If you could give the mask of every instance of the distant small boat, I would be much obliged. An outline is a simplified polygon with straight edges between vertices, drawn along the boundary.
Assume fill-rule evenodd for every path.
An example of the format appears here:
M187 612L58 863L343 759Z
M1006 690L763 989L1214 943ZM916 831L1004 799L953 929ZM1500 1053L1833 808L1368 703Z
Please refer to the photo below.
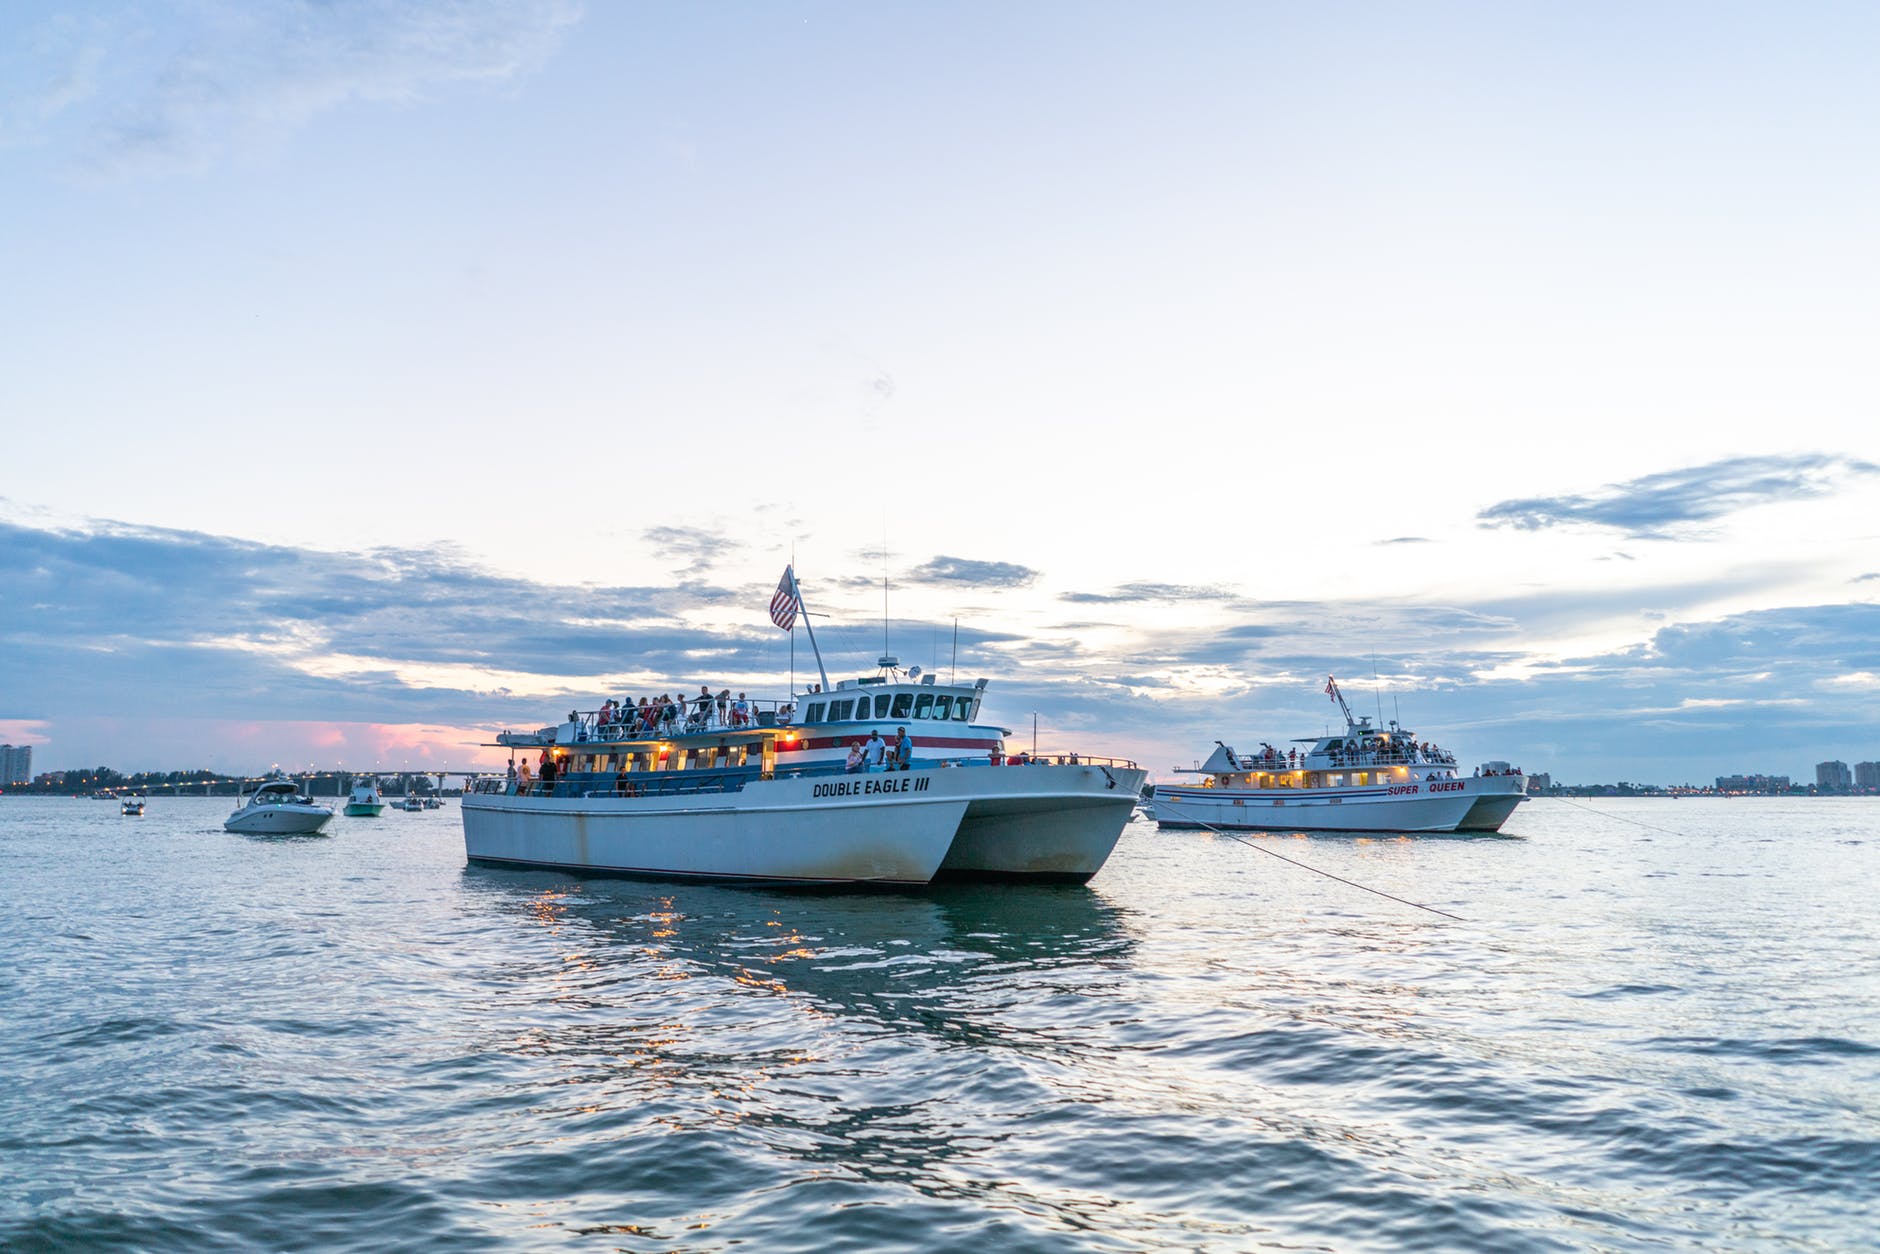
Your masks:
M425 807L423 801L415 794L407 794L396 808L409 812L421 812Z
M121 815L143 817L145 810L145 803L141 798L129 797L122 800L120 809Z
M345 815L353 817L378 817L386 807L374 781L354 782L343 811Z
M229 816L224 825L227 831L245 834L268 835L317 834L334 816L334 811L299 793L295 783L284 780L272 780L260 784L244 805Z
M422 799L423 808L427 810L439 809L443 808L444 802L435 796L425 795Z

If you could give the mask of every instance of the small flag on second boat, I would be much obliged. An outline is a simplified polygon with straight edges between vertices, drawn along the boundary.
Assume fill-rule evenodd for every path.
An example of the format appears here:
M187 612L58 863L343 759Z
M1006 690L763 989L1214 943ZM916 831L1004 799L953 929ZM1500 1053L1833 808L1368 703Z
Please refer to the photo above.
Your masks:
M792 567L787 566L770 604L770 617L777 627L786 631L792 629L801 604L796 590Z

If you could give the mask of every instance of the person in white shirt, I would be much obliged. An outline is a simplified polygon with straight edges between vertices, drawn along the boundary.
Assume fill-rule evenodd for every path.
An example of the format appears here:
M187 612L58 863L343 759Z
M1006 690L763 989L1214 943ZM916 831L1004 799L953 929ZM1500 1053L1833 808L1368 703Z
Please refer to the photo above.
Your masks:
M864 752L867 769L871 770L881 770L886 752L886 744L878 730L871 731L871 735L864 747Z

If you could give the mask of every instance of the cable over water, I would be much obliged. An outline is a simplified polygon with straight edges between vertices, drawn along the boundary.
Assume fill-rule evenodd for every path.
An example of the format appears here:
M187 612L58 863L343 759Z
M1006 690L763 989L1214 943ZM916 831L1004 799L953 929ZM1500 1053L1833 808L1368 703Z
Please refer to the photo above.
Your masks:
M1563 797L1555 797L1551 799L1601 817L1629 823L1654 831L1669 835L1682 837L1687 834L1666 828L1657 826L1623 816L1613 814L1580 804Z
M1189 815L1185 821L1191 821L1215 834L1237 842L1297 867L1392 901L1457 921L1468 921L1461 916L1399 897L1285 856L1245 838ZM1158 798L1154 803L1158 812L1166 809L1180 814L1180 807L1169 805Z

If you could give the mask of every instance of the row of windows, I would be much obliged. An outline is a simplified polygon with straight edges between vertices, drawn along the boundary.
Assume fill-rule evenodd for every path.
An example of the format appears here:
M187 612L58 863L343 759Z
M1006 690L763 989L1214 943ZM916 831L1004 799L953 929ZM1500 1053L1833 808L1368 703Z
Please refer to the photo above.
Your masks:
M649 751L618 754L581 754L572 758L570 768L574 773L604 773L714 769L728 769L755 763L761 755L752 753L749 745L733 745L662 751Z
M885 720L926 719L970 722L976 713L978 701L971 696L946 694L898 692L877 694L871 698L866 695L827 702L818 701L808 704L802 721L807 724L877 719Z

